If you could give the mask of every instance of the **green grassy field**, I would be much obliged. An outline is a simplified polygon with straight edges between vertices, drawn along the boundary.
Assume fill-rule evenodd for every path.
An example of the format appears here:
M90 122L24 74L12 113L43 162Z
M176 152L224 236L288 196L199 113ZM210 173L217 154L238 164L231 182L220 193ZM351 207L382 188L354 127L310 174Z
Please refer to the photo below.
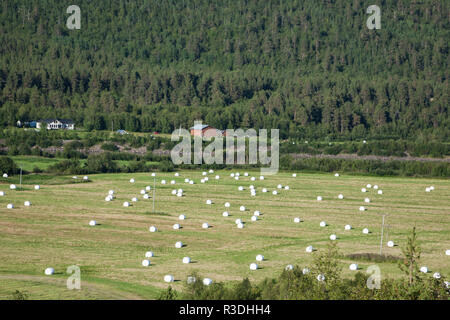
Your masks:
M179 177L174 177L174 173L157 173L155 210L153 214L153 199L144 200L139 191L149 184L153 189L153 178L148 174L113 174L89 175L90 181L81 183L69 176L26 175L23 180L23 190L9 191L9 183L17 183L18 177L0 178L0 190L7 194L0 198L0 299L9 299L15 290L25 291L31 299L153 299L169 285L163 281L164 274L172 274L177 281L170 285L178 289L193 270L216 281L234 281L248 277L255 281L278 275L287 264L310 266L314 254L304 252L309 244L320 250L324 248L334 232L338 237L338 246L343 254L379 252L382 214L387 214L383 253L395 256L401 256L401 248L413 226L417 226L420 245L422 249L421 265L426 265L433 272L439 272L444 276L450 276L450 257L445 255L445 250L450 249L450 184L448 180L407 178L388 178L322 174L298 174L296 178L286 171L259 181L259 172L253 172L237 181L229 176L231 171L219 171L209 176L209 182L201 184L202 171L181 171ZM77 264L81 269L81 290L67 290L66 285L66 268ZM402 275L394 262L378 263L383 277L395 278ZM251 272L249 266L258 254L263 254L267 260L258 263L261 269ZM360 191L368 183L379 185L385 194L379 195L371 188L366 194ZM150 250L154 252L150 267L141 267L145 252ZM342 257L343 276L350 276L349 264L355 261ZM117 198L110 202L103 200L110 189L115 190ZM288 185L291 190L279 190L279 195L271 195L278 184ZM186 195L180 198L170 194L174 188L182 188ZM133 196L140 200L128 208L122 207L123 201L130 201ZM240 217L245 223L245 229L237 229L234 220ZM45 267L55 267L55 276L44 276ZM262 212L259 220L253 223L250 219L256 209ZM357 261L363 273L373 263ZM257 195L251 198L249 188L252 183L257 188ZM193 263L185 265L181 261L184 256L190 256ZM386 246L386 240L393 240L398 246L391 248ZM148 228L152 225L158 226L158 233L149 233ZM175 248L175 241L182 241L186 246L180 249ZM186 177L193 179L197 184L191 185L183 182ZM425 187L435 185L435 191L426 194ZM87 225L92 218L100 224L94 227ZM212 228L201 229L202 222L208 222ZM174 223L180 223L182 228L178 230L171 229ZM294 224L293 217L300 217L304 222ZM366 226L371 232L368 236L361 232ZM41 184L41 190L35 191L32 184ZM177 220L180 214L186 214L186 221ZM328 227L319 227L321 220L327 221ZM344 230L345 224L352 224L353 230ZM16 206L11 210L5 208L8 202ZM31 201L32 207L24 207L25 200ZM364 213L357 210L362 205L368 209ZM342 200L336 199L339 192L346 197ZM238 211L241 204L248 209L244 212ZM229 211L230 217L221 216L224 210ZM226 201L232 204L227 210L223 205ZM214 174L220 174L221 180L214 180ZM372 203L364 203L364 197L369 197ZM213 205L206 205L206 199L212 199ZM250 182L251 175L258 177L256 181ZM260 192L263 187L269 189L268 193ZM177 185L170 185L169 180L175 180ZM238 186L244 186L245 191L238 191ZM135 178L135 184L129 182L129 178ZM324 201L315 200L320 194ZM162 179L168 180L166 185L161 184Z

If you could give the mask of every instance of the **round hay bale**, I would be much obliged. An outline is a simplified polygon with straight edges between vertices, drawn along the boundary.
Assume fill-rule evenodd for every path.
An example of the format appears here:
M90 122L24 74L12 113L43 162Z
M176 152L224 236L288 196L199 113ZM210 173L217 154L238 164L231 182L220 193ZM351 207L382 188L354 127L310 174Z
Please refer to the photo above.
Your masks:
M363 234L369 234L370 232L368 228L365 228L362 230Z
M388 241L387 244L388 247L394 247L394 242L392 241Z
M239 224L242 223L242 220L239 218L235 220L235 224Z
M205 180L203 179L200 180L201 183L205 183Z
M239 172L234 175L239 177L240 175L240 173Z
M184 192L183 189L181 189L181 188L177 190L177 193L183 193Z
M166 184L166 180L161 180L161 184L165 185Z
M264 193L266 193L268 190L265 188L263 188L262 191Z
M260 254L259 253L256 257L256 261L259 261L260 262L264 260L264 256Z
M239 210L242 212L246 211L246 210L245 206L240 206Z
M214 172L214 170L210 169L209 172L211 174L215 173Z
M180 224L174 224L173 227L174 230L176 230L180 229Z
M205 223L202 224L202 228L204 229L208 229L209 228L209 224L205 222Z
M186 178L185 178L184 182L187 183L191 182L190 181L190 179Z
M285 268L286 271L289 271L294 269L294 266L290 264L288 264Z
M255 210L257 211L254 211L253 215L256 216L260 216L261 214L259 210Z
M219 180L220 178L219 174L218 176L217 174L215 177L216 180Z
M339 177L339 173L335 173L335 177Z
M289 186L285 186L284 189L286 190L290 190L290 187Z
M371 203L370 198L365 198L364 201L366 203L370 203L370 201Z
M113 190L109 190L108 193L110 195L114 195L115 193L115 191Z
M278 189L282 189L282 185L280 184L278 184L277 187Z
M141 190L140 193L142 195L146 194L146 191L145 190Z
M207 175L207 172L202 172L202 175L205 176Z
M195 181L191 180L190 179L189 184L193 185L195 183L193 182Z
M83 179L83 180L87 181L89 179L88 176L84 176Z
M211 285L213 282L210 278L204 278L203 280L203 284L207 286Z
M322 201L323 200L322 196L317 196L317 201Z
M373 189L378 190L379 188L379 186L378 185L374 185L373 188Z
M0 191L0 196L5 196L5 192L4 191Z
M338 237L334 234L331 234L329 238L330 238L331 241L335 241L337 238Z
M344 198L343 194L339 194L338 197L338 199L344 199Z
M49 267L47 268L46 268L44 272L46 276L47 275L53 275L55 271L54 268L50 267Z
M224 212L223 212L222 216L224 217L228 217L229 215L230 214L226 211Z
M228 208L230 207L230 203L228 202L227 202L223 205Z
M323 274L319 274L317 277L317 279L320 283L321 282L325 281L325 276Z
M369 189L373 187L372 186L371 184L367 184L366 187L367 188Z
M105 197L105 201L109 202L110 201L113 199L109 196L111 195L109 195Z
M277 195L278 193L275 189L272 193L273 195Z
M250 185L249 188L250 190L254 190L254 186L252 185Z
M239 176L235 176L234 180L235 178L235 180L239 180Z
M123 207L129 207L130 205L130 203L128 202L124 202L123 205Z
M14 205L10 203L11 204L7 204L7 209L13 209L14 207Z
M183 264L187 264L191 263L191 258L189 257L183 257L182 262Z
M130 200L133 202L137 202L139 200L135 197L134 197Z
M264 176L260 176L259 178L260 180L264 180L265 179Z
M251 263L250 266L250 270L257 270L258 269L258 265L255 263Z
M445 254L448 256L450 256L450 250L446 250Z
M183 214L179 215L178 219L179 217L179 220L185 220L186 218L187 217Z
M298 217L295 217L294 219L294 223L300 223L301 221L302 220Z
M243 191L244 190L243 186L239 186L238 189L239 191Z
M365 140L363 140L363 143L366 144L368 142Z
M157 228L155 226L151 226L150 228L149 226L149 231L152 232L157 232Z
M8 174L6 173L4 173L3 176L3 178L8 178Z
M183 243L181 241L177 241L175 244L175 248L182 248L183 247Z
M251 218L251 222L252 221L254 222L258 220L258 217L256 216L252 216Z
M11 190L15 190L17 188L15 184L11 184L10 187Z
M433 186L431 186L429 187L431 191L434 191L435 189L435 187Z
M154 253L152 251L148 251L145 253L145 257L148 258L150 258L154 256Z
M156 177L156 173L153 172L151 175L152 177Z
M170 283L174 281L174 277L171 275L166 275L164 276L164 280L166 283Z
M146 267L150 266L150 260L146 259L145 258L142 262L142 266Z
M175 177L179 177L179 173L177 171L174 175Z
M78 177L76 176L71 177L74 179L78 179Z
M439 272L435 272L433 275L433 278L438 279L442 278L441 277L441 274Z
M239 223L238 225L237 223L237 228L242 229L244 228L244 224L243 223Z
M358 269L358 264L354 263L352 263L351 265L350 263L349 269L353 271L359 270Z
M249 180L254 181L257 179L255 177L250 177L252 178Z
M362 188L361 191L362 192L364 193L367 192L366 188Z
M183 194L178 192L176 195L178 196L176 197L182 197L183 195Z
M347 224L348 225L345 225L344 229L347 230L351 230L352 228L352 226Z
M378 193L380 195L384 194L383 193L383 191L382 190L378 190L377 194Z
M143 197L144 199L148 199L151 197L147 194L144 194Z
M314 250L313 246L309 246L307 247L306 247L305 251L308 253L312 253Z
M249 175L248 172L245 172L244 175L245 176L247 177Z
M29 201L25 201L24 204L24 206L28 207L31 206L31 202Z
M321 226L319 227L326 227L327 225L328 224L324 221L321 221L319 225Z
M35 185L34 188L36 190L40 190L40 186L39 185Z
M129 181L130 183L134 183L135 181L134 177L133 179L132 177Z
M230 177L234 177L235 176L233 172L232 174L231 172Z
M177 190L175 189L171 191L172 196L173 195L176 195L177 194Z
M206 204L209 205L213 204L212 203L212 200L208 199L207 201L206 199Z
M150 186L146 186L145 190L147 191L151 191L151 187Z
M420 269L420 272L424 273L428 273L428 267L424 266L423 265Z
M431 192L430 188L428 187L424 190L427 192Z
M294 173L293 172L292 177L297 177L297 175L298 174Z
M367 209L363 206L360 206L359 209L359 211L364 211Z

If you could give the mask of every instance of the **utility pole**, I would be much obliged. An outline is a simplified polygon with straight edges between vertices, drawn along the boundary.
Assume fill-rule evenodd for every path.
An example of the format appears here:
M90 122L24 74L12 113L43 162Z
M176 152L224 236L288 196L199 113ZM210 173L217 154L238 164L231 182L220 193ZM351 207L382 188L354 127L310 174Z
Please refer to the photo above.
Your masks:
M156 177L154 177L154 181L153 196L153 214L155 211L155 195L156 181Z
M387 215L383 215L382 218L381 236L380 239L380 256L382 255L382 251L383 239L384 233L385 217Z
M22 190L22 167L20 167L20 190Z

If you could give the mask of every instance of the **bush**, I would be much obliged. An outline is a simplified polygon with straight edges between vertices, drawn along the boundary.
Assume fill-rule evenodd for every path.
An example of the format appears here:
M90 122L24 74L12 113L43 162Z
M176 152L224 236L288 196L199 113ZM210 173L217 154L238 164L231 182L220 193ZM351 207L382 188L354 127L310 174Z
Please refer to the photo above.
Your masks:
M0 173L2 173L13 174L17 172L17 167L15 163L11 158L4 156L0 156Z

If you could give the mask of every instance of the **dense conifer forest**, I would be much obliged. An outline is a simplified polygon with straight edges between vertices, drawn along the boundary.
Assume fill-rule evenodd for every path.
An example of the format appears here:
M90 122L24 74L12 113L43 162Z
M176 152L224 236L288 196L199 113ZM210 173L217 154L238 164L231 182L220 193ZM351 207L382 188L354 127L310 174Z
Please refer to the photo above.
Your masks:
M171 132L174 128L191 126L198 119L218 128L279 128L281 138L340 139L358 139L370 137L413 139L417 141L448 141L450 124L448 115L449 95L449 0L405 1L378 0L376 4L381 8L381 29L368 30L366 8L375 1L347 0L266 0L159 0L75 1L81 9L81 30L68 30L66 8L73 2L48 0L30 1L0 1L0 127L14 126L17 120L25 121L55 117L74 119L77 127L92 130L122 129L145 132Z

